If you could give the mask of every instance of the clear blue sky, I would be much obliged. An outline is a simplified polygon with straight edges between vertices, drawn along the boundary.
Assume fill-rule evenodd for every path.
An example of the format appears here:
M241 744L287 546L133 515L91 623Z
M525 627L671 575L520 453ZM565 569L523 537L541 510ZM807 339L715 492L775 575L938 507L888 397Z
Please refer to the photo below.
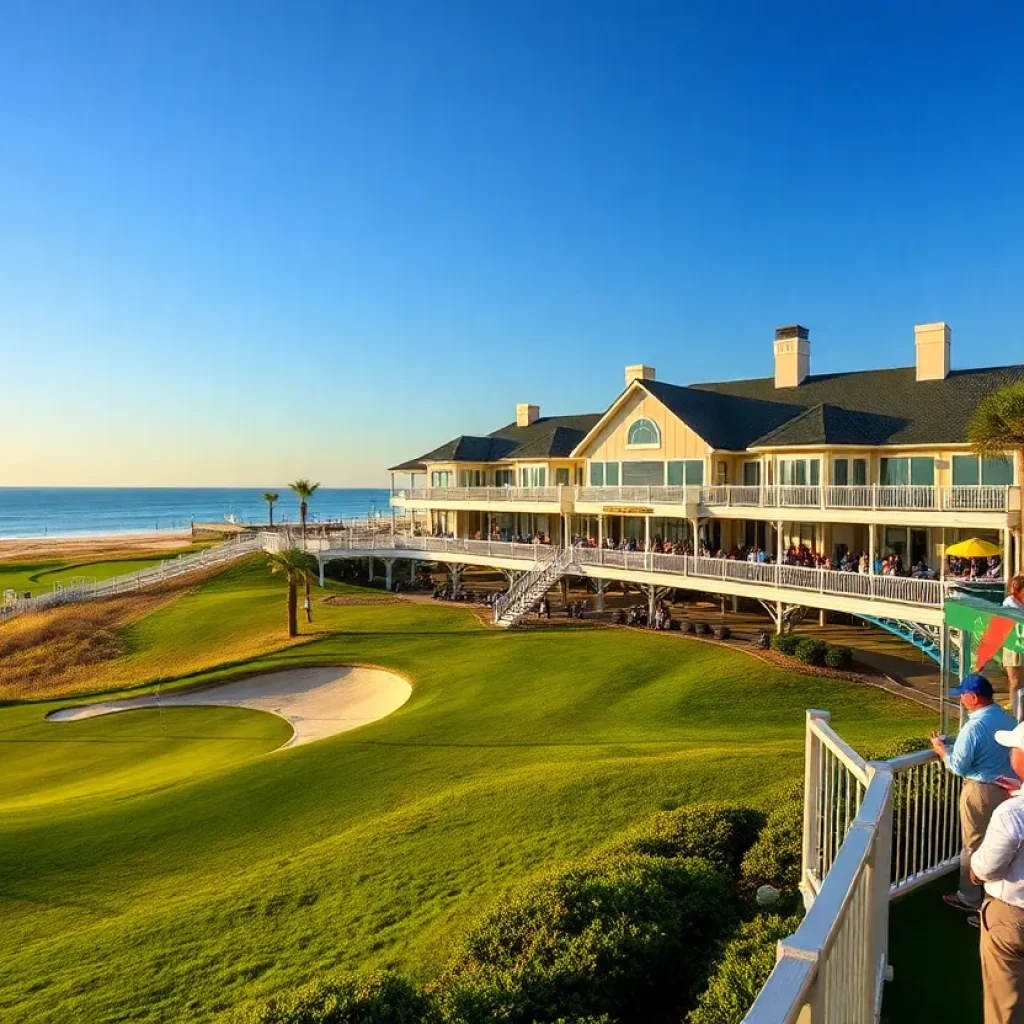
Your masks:
M600 411L620 390L624 364L647 361L669 382L770 375L772 328L797 321L810 327L815 372L912 363L914 322L950 321L955 367L1024 361L1024 16L1018 5L916 3L452 2L244 2L7 0L0 15L0 338L4 384L0 484L274 484L302 474L335 486L384 483L383 468L461 433L485 433L512 419L515 402L537 402L545 413Z

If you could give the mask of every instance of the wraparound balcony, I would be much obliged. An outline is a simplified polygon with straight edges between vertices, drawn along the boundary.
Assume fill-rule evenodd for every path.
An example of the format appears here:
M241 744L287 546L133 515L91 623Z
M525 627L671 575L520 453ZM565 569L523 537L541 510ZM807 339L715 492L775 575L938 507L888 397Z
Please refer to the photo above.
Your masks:
M1002 486L955 486L951 487L866 485L861 486L781 485L757 486L722 485L718 486L648 486L582 487L576 489L576 503L605 505L614 503L687 506L711 510L722 508L799 509L817 509L843 511L860 511L1010 513L1020 511L1020 491L1018 487Z
M507 509L520 505L532 510L559 511L563 498L572 500L576 488L560 485L540 487L515 487L511 486L491 487L441 487L413 488L395 491L392 495L392 504L409 507L470 508L490 508L495 507Z

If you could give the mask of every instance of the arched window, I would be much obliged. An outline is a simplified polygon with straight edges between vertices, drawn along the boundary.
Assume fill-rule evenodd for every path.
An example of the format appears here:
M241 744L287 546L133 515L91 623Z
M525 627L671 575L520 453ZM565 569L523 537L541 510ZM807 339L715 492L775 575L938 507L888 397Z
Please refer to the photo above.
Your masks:
M657 426L651 419L642 418L634 421L629 427L627 444L631 446L639 446L656 447L660 446L660 433Z

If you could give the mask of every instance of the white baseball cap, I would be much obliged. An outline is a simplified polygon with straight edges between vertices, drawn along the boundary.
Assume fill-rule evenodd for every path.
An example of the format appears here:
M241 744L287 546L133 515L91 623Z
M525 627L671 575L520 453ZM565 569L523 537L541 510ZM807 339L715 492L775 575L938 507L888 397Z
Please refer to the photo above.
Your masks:
M1006 747L1024 749L1024 722L1020 722L1013 730L998 730L993 734L996 742Z

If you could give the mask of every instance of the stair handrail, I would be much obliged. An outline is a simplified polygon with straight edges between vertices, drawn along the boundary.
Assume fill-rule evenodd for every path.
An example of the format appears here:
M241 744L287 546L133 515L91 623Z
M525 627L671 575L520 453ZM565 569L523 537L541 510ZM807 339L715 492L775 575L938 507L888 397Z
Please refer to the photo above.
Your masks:
M549 552L538 558L531 569L525 572L511 584L508 590L495 601L494 608L494 621L498 623L506 610L510 607L534 585L539 581L544 574L554 566L564 567L569 564L565 557L566 553L560 549L551 547Z

